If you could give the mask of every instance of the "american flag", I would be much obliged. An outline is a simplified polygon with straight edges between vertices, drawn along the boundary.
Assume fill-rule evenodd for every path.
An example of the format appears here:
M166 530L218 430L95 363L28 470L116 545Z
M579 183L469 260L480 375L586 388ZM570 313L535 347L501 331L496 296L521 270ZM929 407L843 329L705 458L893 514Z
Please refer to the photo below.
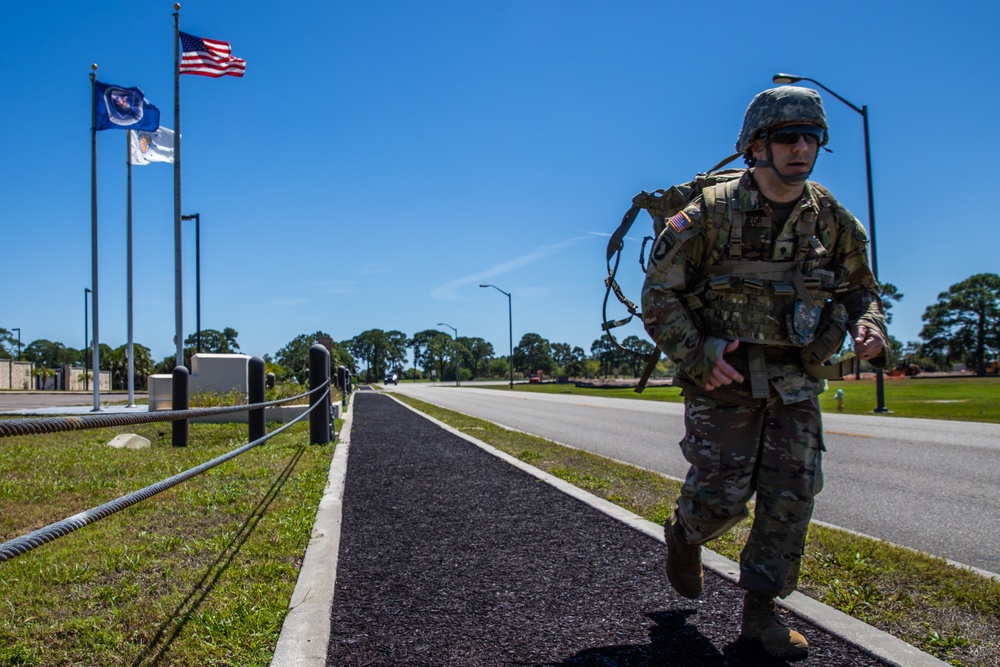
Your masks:
M180 74L192 74L213 77L219 77L227 75L243 77L246 64L245 60L231 56L231 45L227 42L197 37L180 31L180 36L182 48L182 58L179 68Z
M670 225L676 232L682 232L690 222L690 218L682 211L681 211L669 219L666 224Z

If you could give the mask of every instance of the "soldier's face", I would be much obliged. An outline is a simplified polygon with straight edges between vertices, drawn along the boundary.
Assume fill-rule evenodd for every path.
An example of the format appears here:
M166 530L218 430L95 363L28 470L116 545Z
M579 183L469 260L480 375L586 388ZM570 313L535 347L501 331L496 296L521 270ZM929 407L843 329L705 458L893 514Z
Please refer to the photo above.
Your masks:
M785 143L777 141L771 141L771 148L773 164L780 173L790 176L800 174L809 173L812 169L819 149L818 142L804 134L797 133L794 143ZM767 160L767 152L764 142L758 138L752 146L754 156L759 159Z

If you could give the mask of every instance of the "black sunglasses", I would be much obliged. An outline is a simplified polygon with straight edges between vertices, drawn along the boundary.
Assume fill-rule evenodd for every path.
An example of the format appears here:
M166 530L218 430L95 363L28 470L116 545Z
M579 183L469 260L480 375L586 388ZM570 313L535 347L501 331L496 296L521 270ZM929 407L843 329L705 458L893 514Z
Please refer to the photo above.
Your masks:
M778 131L770 134L768 139L773 143L793 145L798 143L800 137L804 137L807 143L816 145L820 143L821 138L818 134L807 131Z

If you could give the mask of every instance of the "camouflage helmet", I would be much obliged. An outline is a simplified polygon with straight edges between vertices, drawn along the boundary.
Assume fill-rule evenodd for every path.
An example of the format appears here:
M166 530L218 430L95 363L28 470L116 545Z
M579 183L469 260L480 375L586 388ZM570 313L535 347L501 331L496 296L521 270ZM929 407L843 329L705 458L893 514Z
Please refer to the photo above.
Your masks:
M820 95L817 91L807 88L792 86L780 86L758 93L751 102L746 111L743 125L736 144L736 150L741 153L746 153L755 139L765 130L782 125L795 124L811 124L821 127L824 135L821 145L826 144L828 140L826 119Z

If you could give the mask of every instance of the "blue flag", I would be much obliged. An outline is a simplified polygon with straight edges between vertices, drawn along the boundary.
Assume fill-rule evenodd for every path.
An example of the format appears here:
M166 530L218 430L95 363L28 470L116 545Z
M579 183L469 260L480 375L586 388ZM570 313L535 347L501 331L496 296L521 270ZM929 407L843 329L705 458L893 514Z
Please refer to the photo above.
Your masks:
M126 88L95 81L96 130L113 129L155 131L159 126L159 110L147 101L143 93L138 87Z

